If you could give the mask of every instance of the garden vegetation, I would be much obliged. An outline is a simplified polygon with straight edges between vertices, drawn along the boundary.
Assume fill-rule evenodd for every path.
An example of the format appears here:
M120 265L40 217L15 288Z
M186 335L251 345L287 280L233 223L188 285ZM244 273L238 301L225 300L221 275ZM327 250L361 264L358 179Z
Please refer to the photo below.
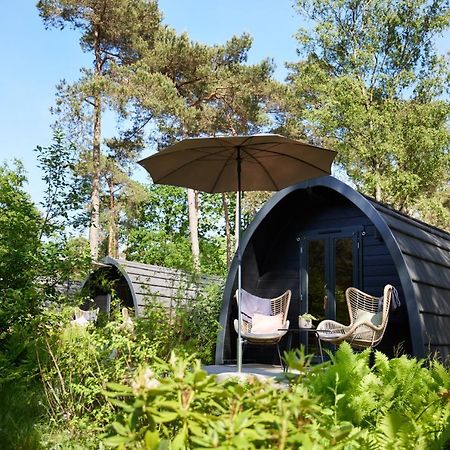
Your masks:
M136 161L150 144L156 150L191 135L250 134L269 130L335 148L339 170L363 192L406 212L449 229L449 59L437 53L433 42L450 25L449 1L427 0L381 2L296 0L296 7L308 27L297 34L300 60L291 63L285 84L273 79L274 66L270 60L246 64L252 41L250 35L234 36L222 45L198 44L164 24L157 2L142 0L42 0L36 5L46 27L73 28L79 33L81 49L92 55L93 66L82 68L80 79L71 84L62 81L57 88L52 144L35 148L46 186L40 211L25 192L26 177L20 164L0 166L0 449L214 449L450 449L450 376L447 366L433 360L418 361L403 355L389 360L384 354L355 353L344 343L326 364L311 366L311 357L300 350L284 355L291 371L271 382L249 377L244 383L231 378L220 383L201 368L212 362L221 303L220 285L189 303L177 303L172 315L149 297L146 312L129 327L122 320L119 301L115 298L110 316L100 315L96 324L78 328L71 323L74 308L87 300L69 287L85 279L93 264L106 255L196 272L225 275L236 244L235 200L232 195L211 196L173 187L143 185L130 177ZM247 225L268 194L245 196L244 221ZM103 118L111 112L116 122L115 136L105 139ZM79 235L89 229L89 241Z
M74 306L83 300L57 291L58 283L67 278L67 274L83 276L82 269L89 269L89 259L78 245L56 238L51 243L38 239L43 221L23 190L24 179L19 170L4 168L0 171L1 219L17 227L1 226L0 251L6 264L0 264L0 440L3 449L71 449L122 448L173 449L195 448L250 449L256 448L357 449L443 449L450 444L450 374L447 367L436 361L418 361L403 355L390 360L377 351L371 364L369 352L355 353L345 343L324 365L310 366L310 357L298 350L285 356L291 371L275 382L249 378L244 382L232 378L220 383L202 369L201 364L211 364L218 327L221 289L215 288L192 303L178 305L171 319L159 304L150 301L145 316L135 320L133 329L126 325L114 306L111 317L101 316L95 325L80 328L71 324Z

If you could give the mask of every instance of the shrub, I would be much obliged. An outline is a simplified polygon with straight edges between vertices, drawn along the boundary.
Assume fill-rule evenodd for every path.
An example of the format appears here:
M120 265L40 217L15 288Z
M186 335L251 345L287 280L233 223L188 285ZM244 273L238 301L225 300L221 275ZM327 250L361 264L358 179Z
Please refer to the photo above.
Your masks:
M192 358L180 359L173 354L168 364L163 364L166 375L156 379L150 369L140 375L131 386L108 385L110 389L107 395L110 401L121 407L126 415L122 421L117 421L112 424L115 434L105 440L105 445L121 448L147 448L151 449L164 448L178 449L185 448L291 448L306 441L309 430L313 432L315 418L319 414L313 398L309 398L306 391L297 386L296 391L295 407L289 409L291 393L280 389L269 382L263 383L250 377L244 385L231 378L219 386L213 376L208 376Z
M450 443L450 378L449 371L437 362L432 362L428 368L420 361L403 357L390 360L380 353L376 353L376 364L371 368L368 364L368 352L353 353L348 344L342 344L331 362L313 368L309 366L309 359L299 352L287 356L300 371L298 377L286 376L290 384L280 385L249 378L244 382L231 378L221 384L217 384L213 376L208 376L192 358L184 360L172 355L169 364L158 362L158 377L150 368L144 369L131 385L109 384L108 398L123 411L123 417L111 423L111 434L105 441L106 445L117 448L177 449L188 448L234 448L238 449L275 448L358 449L362 448L389 449L439 449Z
M190 301L186 301L181 291L178 301L176 300L170 310L154 299L149 301L144 313L144 318L141 322L146 329L153 349L160 358L167 360L173 350L185 355L195 354L206 365L213 361L215 346L219 328L219 316L221 304L221 286L212 284L206 291Z

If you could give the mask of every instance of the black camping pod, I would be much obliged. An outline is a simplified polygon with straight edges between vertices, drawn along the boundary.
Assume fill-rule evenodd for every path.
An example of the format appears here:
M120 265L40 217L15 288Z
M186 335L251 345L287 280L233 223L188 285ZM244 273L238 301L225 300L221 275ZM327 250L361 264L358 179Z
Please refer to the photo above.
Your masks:
M359 193L349 186L329 175L289 187L275 194L260 211L247 229L242 239L242 271L243 289L261 297L276 297L289 288L293 291L288 317L292 327L298 326L298 315L308 311L318 318L331 318L343 323L350 323L345 298L346 287L354 286L371 295L381 296L386 283L394 285L399 293L399 307L391 310L385 335L378 348L389 356L404 353L421 358L431 354L444 360L450 357L450 233L409 217ZM221 325L216 348L216 365L236 360L236 335L232 321L237 317L237 308L234 296L237 280L237 262L236 257L231 266L225 286L220 321ZM267 348L248 347L244 354L244 362L271 362L277 359ZM292 346L309 345L314 352L314 343L299 335L293 335Z

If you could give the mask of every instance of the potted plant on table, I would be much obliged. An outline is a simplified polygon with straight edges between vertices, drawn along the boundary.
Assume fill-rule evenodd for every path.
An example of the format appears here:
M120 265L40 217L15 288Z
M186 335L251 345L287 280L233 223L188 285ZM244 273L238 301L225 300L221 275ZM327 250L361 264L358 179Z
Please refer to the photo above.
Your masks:
M305 313L301 315L299 315L299 328L312 328L312 320L316 320L318 319L311 314L309 313Z

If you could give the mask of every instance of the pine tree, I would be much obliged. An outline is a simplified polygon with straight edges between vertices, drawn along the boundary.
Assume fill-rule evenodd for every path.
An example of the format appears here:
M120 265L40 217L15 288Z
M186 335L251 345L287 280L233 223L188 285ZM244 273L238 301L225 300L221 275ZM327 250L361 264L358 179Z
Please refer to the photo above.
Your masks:
M152 42L152 37L160 25L161 18L156 3L143 0L40 0L37 6L46 26L61 28L68 26L80 31L80 44L83 51L91 53L94 57L92 67L83 69L83 75L79 81L69 86L63 82L59 88L59 112L66 111L70 114L65 118L70 122L72 131L81 129L87 133L81 135L85 143L90 149L90 155L83 154L85 149L79 148L88 166L91 183L89 239L92 259L97 261L99 254L100 212L102 161L102 115L109 101L117 100L117 92L111 76L114 67L128 65L139 59L142 51Z

